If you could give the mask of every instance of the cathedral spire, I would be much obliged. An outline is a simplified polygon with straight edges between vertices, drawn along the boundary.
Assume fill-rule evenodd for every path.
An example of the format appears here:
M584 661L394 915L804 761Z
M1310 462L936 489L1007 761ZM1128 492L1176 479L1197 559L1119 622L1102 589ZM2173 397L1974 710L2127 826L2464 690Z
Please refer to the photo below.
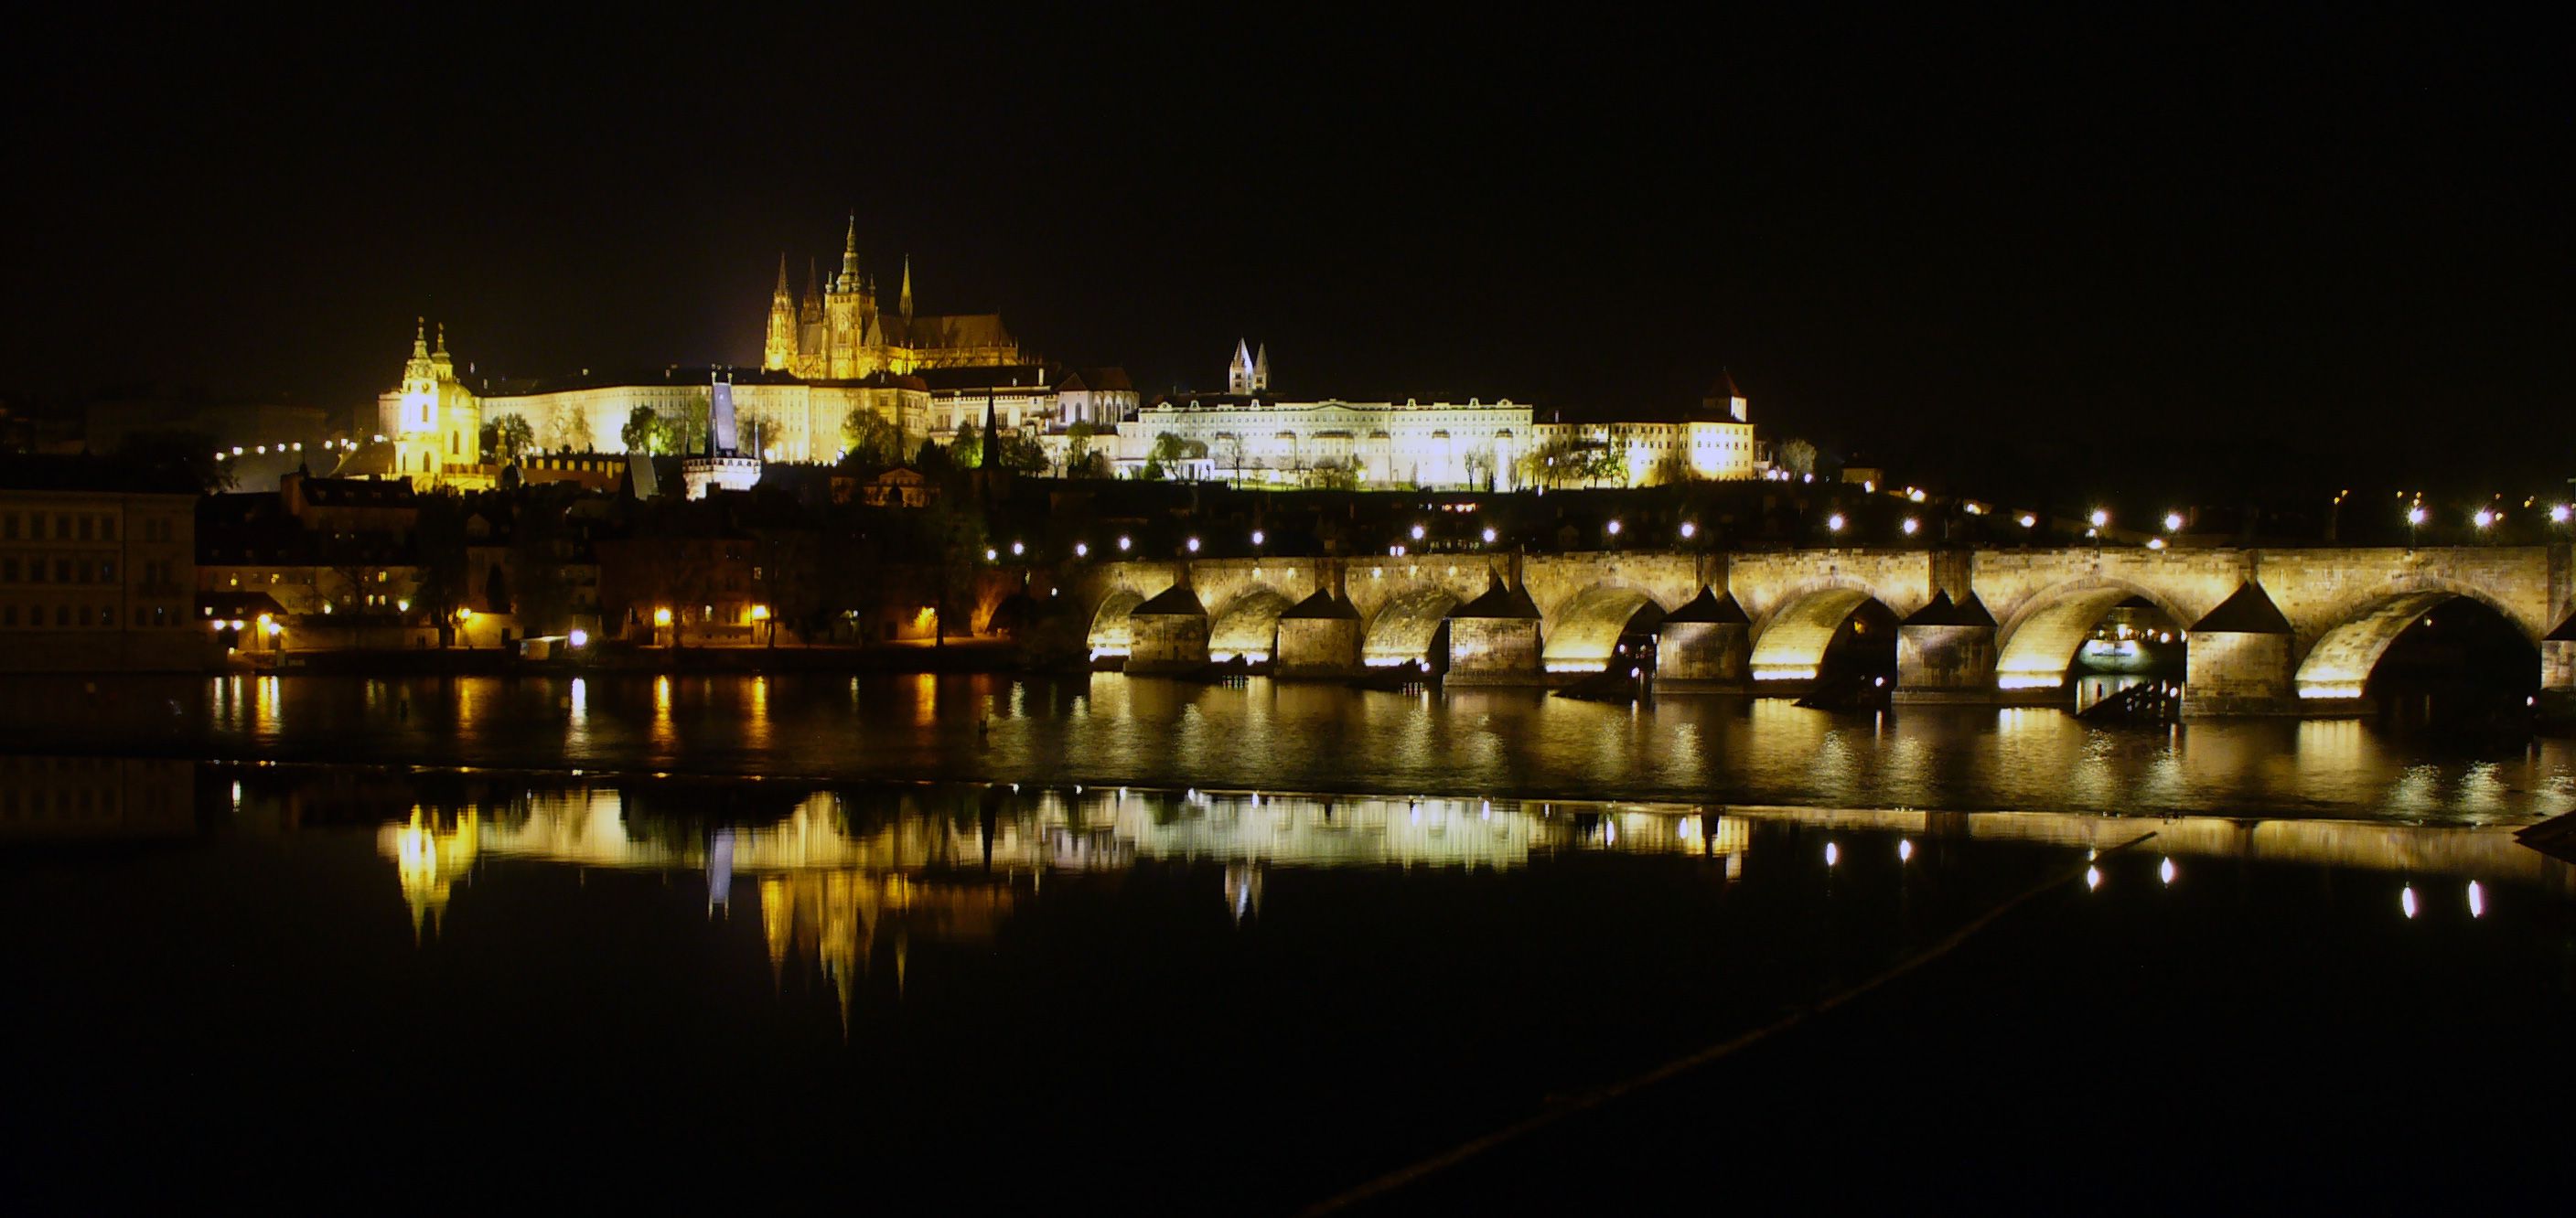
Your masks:
M429 356L426 344L426 328L425 317L416 317L416 328L412 354L413 359L425 359Z
M787 258L786 254L782 251L779 262L777 282L773 296L780 301L790 299Z
M846 293L857 289L859 277L856 245L855 216L854 211L849 218L839 282L839 290Z
M907 322L912 318L914 310L912 284L909 268L909 259L907 254L903 261L902 279L900 288L899 309L902 316Z
M448 352L444 334L444 323L437 327L436 345L433 355L438 358L443 359L448 357Z

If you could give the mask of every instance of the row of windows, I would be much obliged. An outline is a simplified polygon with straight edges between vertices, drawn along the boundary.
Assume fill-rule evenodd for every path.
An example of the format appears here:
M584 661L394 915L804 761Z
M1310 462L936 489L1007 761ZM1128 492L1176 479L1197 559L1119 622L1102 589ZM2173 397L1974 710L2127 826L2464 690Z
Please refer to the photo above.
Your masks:
M115 561L65 557L52 559L28 558L23 561L17 556L0 557L0 584L35 583L77 584L114 583L117 577Z
M115 540L117 531L117 516L107 514L26 512L0 512L0 539L59 540Z
M118 627L117 612L113 606L56 604L52 606L0 603L0 628L41 629L47 628L70 629L78 628L113 629ZM171 606L135 606L131 612L132 628L166 628L181 625L185 618Z

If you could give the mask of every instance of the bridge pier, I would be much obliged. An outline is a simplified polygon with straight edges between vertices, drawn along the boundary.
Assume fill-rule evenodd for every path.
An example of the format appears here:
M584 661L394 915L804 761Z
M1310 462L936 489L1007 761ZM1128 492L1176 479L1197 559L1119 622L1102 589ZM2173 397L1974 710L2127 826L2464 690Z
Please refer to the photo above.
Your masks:
M1546 677L1542 664L1541 615L1524 590L1506 589L1497 579L1484 594L1452 611L1447 617L1448 661L1445 683L1454 686L1544 685Z
M1944 589L1928 604L1901 622L1898 631L1898 680L1892 699L1901 702L1934 703L1993 703L1996 699L1997 623L1972 591L1963 602L1954 602Z
M1273 675L1283 678L1348 678L1362 672L1362 622L1355 607L1326 590L1320 590L1281 614L1278 620Z
M2187 656L2183 714L2187 716L2294 714L2300 710L2293 661L2294 632L2291 625L2259 583L2248 579L2225 601L2186 630Z
M1138 605L1130 614L1131 642L1125 671L1139 673L1189 671L1204 667L1209 661L1209 618L1188 584L1179 583Z
M1705 585L1697 597L1665 618L1658 628L1656 686L1660 692L1698 692L1742 689L1749 681L1750 618L1731 594L1721 596Z

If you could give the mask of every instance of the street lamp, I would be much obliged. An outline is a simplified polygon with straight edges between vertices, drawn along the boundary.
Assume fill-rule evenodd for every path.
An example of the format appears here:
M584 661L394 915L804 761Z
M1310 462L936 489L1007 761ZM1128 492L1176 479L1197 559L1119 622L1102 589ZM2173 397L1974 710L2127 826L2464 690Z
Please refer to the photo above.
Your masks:
M2418 531L2427 518L2427 512L2419 502L2409 507L2406 513L2406 519L2409 526L2409 549L2415 546Z
M1023 556L1025 552L1024 543L1015 540L1011 545L1011 552L1016 557Z
M2183 528L2185 520L2182 514L2177 511L2167 513L2163 519L2163 525L2166 532L2171 533L2179 532Z
M2473 514L2473 522L2477 528L2484 530L2492 526L2497 518L2497 514L2492 509L2482 507Z
M1087 542L1077 542L1074 548L1075 557L1080 558L1087 557L1088 551Z
M2027 530L2033 528L2036 523L2036 515L2029 513L2022 513L2017 520L2018 524Z
M1250 533L1250 541L1253 546L1258 547L1264 544L1265 540L1265 534L1263 530L1255 529Z
M1423 525L1417 523L1410 527L1409 534L1411 539L1418 542L1425 538L1425 529Z
M1828 516L1826 523L1829 531L1835 533L1841 532L1845 526L1847 520L1843 514L1836 512Z
M2097 508L2089 516L2089 523L2096 529L2107 527L2111 516L2106 509Z
M1493 544L1497 539L1497 533L1495 529L1491 527L1487 527L1482 530L1482 540L1487 544Z
M1679 535L1686 540L1693 538L1697 530L1694 522L1686 521L1679 526Z
M1916 534L1920 527L1919 522L1916 518L1909 516L1904 519L1901 524L1901 530L1905 535L1910 537Z
M1194 554L1198 552L1200 548L1200 540L1193 536L1186 539L1185 545L1188 552Z
M2571 506L2563 503L2554 505L2550 509L2550 518L2553 523L2565 524L2571 520Z
M1122 535L1117 540L1117 547L1122 552L1127 552L1131 546L1131 540L1128 536Z

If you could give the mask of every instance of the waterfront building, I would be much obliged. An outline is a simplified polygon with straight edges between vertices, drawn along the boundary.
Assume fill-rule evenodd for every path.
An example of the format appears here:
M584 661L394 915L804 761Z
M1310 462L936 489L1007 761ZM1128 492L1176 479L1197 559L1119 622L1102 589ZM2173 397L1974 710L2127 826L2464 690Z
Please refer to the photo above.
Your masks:
M192 613L196 577L193 555L196 490L126 477L83 458L21 458L0 465L0 638L0 671L186 669L201 666L209 653L206 633Z

